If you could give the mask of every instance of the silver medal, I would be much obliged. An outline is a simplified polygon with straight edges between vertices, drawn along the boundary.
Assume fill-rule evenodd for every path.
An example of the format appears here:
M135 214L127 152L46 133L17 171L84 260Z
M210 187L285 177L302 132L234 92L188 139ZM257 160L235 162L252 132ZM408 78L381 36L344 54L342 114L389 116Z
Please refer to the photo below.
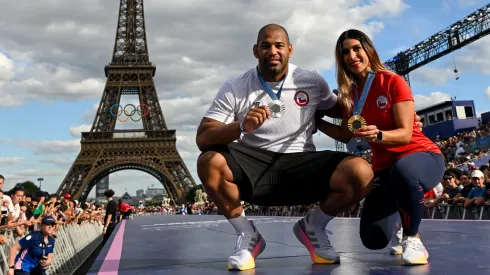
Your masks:
M279 118L280 117L284 114L285 110L285 108L284 103L279 100L274 100L268 104L268 107L271 114L271 117L275 118Z

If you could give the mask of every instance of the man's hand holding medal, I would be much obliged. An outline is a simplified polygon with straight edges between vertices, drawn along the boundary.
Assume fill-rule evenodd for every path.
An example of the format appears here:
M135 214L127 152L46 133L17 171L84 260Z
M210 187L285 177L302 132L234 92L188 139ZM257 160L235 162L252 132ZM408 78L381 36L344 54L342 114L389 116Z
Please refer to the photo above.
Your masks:
M241 129L243 132L250 133L262 125L265 121L271 117L271 113L268 107L266 106L254 106L253 108L248 111L245 118L241 123Z
M287 74L285 75L277 94L273 92L270 86L266 82L264 78L257 68L258 77L265 91L269 95L272 100L267 106L259 106L260 102L255 102L253 108L249 110L244 120L240 123L240 128L242 132L250 133L254 130L261 126L267 119L274 118L280 118L285 111L285 105L280 99L281 94L283 85L287 77Z

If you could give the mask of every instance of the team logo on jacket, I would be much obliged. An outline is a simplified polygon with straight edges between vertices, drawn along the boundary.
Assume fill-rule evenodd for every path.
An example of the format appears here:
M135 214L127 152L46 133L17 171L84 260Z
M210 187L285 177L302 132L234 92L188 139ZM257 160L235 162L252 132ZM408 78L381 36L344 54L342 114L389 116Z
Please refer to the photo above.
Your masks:
M377 107L380 109L384 109L386 108L388 104L388 100L386 96L382 95L380 97L379 95L376 101Z
M295 102L297 105L302 107L307 105L309 102L309 96L305 91L301 90L295 93L294 98Z

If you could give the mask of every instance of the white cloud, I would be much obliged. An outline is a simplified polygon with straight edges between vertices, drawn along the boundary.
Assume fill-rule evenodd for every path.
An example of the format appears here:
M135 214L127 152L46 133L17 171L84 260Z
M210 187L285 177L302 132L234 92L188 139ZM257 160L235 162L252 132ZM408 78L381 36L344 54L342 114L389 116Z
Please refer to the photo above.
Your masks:
M67 169L72 165L75 159L76 158L68 157L56 157L54 158L41 160L41 162L48 163L52 164L59 167Z
M485 90L485 94L490 100L490 86L486 88L488 89Z
M89 78L78 82L66 83L62 86L64 86L64 90L68 92L73 95L91 94L95 97L100 94L103 90L106 82L100 79Z
M6 189L7 190L14 186L17 183L27 181L31 181L37 184L37 179L41 176L44 180L42 184L42 190L49 190L50 192L54 192L58 186L54 186L53 182L50 182L50 179L57 177L63 176L65 172L64 170L56 170L34 169L27 169L23 170L11 171L3 175L5 177ZM48 185L49 189L46 188Z
M490 48L487 46L490 42L490 36L482 38L460 50L462 52L455 59L458 69L458 70L469 71L476 71L479 73L490 75L490 68L487 61L490 59Z
M14 62L5 55L0 52L0 83L2 83L2 81L6 81L11 80L14 76Z
M81 138L81 132L89 132L91 128L91 125L82 125L78 126L70 127L69 132L70 130L70 134L72 137Z
M57 154L78 152L80 149L80 140L58 140L40 141L18 140L6 139L2 139L1 141L21 147L27 148L32 150L35 155L40 155Z
M22 157L0 157L0 165L7 166L11 165L15 165L19 164L24 161L24 158Z
M410 75L411 81L419 81L425 83L436 85L441 85L446 83L450 80L454 80L456 76L454 72L453 73L454 68L442 67L444 68L437 67L425 66L413 71Z
M15 78L10 81L4 81L0 94L2 98L15 94L15 103L8 101L6 102L0 101L0 107L13 107L22 105L32 100L48 101L57 100L75 101L85 99L91 99L99 97L102 93L105 82L99 78L87 78L73 67L66 65L39 63L28 67L27 71L21 74L17 73ZM18 61L30 63L32 61L29 60L25 61Z
M451 100L451 96L449 94L441 92L433 92L428 95L424 95L414 94L415 106L415 110L418 110L423 109L429 106L434 105L441 102Z

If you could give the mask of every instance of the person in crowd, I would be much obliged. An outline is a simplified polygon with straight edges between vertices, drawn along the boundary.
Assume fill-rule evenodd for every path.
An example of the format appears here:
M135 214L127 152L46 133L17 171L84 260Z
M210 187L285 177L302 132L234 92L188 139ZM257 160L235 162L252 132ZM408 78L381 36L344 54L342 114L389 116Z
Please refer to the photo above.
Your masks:
M428 203L426 203L426 207L430 208L435 206L438 204L443 202L452 203L453 200L459 192L461 190L458 188L457 179L457 174L451 169L447 169L445 172L444 176L444 180L446 184L446 186L441 196L438 197L432 201Z
M8 260L9 268L8 275L43 275L47 273L45 271L52 262L55 243L55 239L51 235L55 227L56 223L55 219L50 216L44 216L41 223L41 230L32 232L13 245L10 249L9 259Z
M25 212L26 214L27 208L27 203L24 201L20 201L19 204L20 211L19 216L17 223L20 224L16 227L15 231L18 237L19 236L23 236L26 232L26 228L32 224L27 218Z
M12 213L9 209L9 207L12 203L10 197L4 194L3 190L0 189L0 207L1 211L0 222L0 245L6 244L8 241L7 234L6 236L7 230L15 229L17 225L17 221L13 219ZM7 196L9 198L5 200L4 200Z
M22 185L17 185L9 191L9 193L13 206L13 208L12 215L14 219L18 219L20 215L20 206L19 204L22 200L24 196L25 192L25 191Z
M364 246L370 249L384 249L397 231L400 218L403 229L402 246L402 263L406 265L419 264L427 264L428 253L421 241L418 232L424 210L424 194L434 188L442 179L445 169L445 163L441 151L429 138L425 137L415 123L414 114L414 101L412 93L406 81L400 76L388 70L380 59L370 37L358 30L349 30L342 33L337 41L335 49L339 98L342 103L344 115L341 126L326 122L322 119L317 119L317 128L334 139L349 142L353 137L366 139L369 143L372 153L372 166L375 178L372 190L365 199L360 224L360 235Z
M117 205L115 201L113 199L115 192L111 189L104 191L104 196L106 197L108 201L106 213L104 219L104 227L103 232L104 236L103 243L105 244L109 238L113 231L116 225L117 219Z
M7 194L3 194L3 201L5 201L9 204L7 206L10 212L12 212L14 211L14 207L11 199L9 195ZM4 176L0 174L0 189L3 190L4 190L5 177Z
M462 171L460 175L459 174L460 189L459 193L453 198L453 203L451 204L455 205L461 203L465 204L464 203L470 192L473 187L473 184L471 179L470 178L470 173L467 171Z
M484 173L479 170L473 170L471 174L471 178L473 185L473 186L464 202L464 208L471 208L474 206L482 206L488 198L488 196L484 182Z

